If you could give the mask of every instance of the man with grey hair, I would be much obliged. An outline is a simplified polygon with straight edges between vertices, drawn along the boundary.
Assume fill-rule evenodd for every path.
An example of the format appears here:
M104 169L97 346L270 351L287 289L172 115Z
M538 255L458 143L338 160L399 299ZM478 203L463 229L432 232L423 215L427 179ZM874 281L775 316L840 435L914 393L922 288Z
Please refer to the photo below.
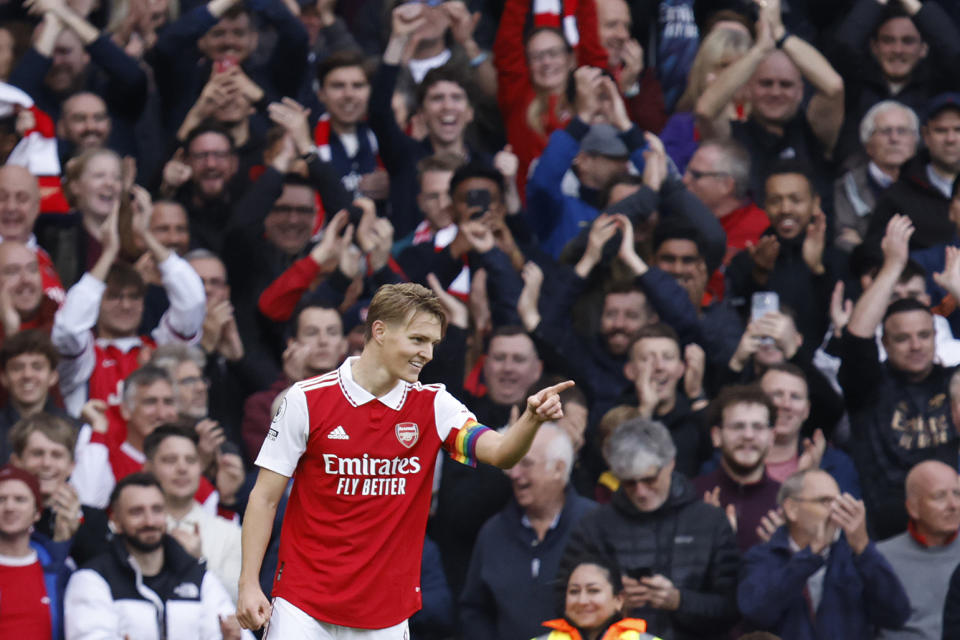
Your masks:
M625 615L646 619L650 629L666 640L706 640L723 638L738 618L735 595L739 556L735 535L723 511L702 501L689 480L674 471L676 451L669 432L661 423L643 418L635 418L620 425L604 444L603 451L609 467L621 484L611 501L585 516L572 534L561 564L562 576L585 554L612 555L624 571Z
M82 504L104 509L109 501L110 495L117 482L127 475L141 470L146 459L143 450L144 439L158 426L175 421L177 414L173 385L166 371L154 366L147 365L133 372L125 379L120 410L127 426L127 437L119 447L109 445L107 433L82 430L77 444L76 465L70 479L71 484L76 488Z
M915 112L910 108L894 100L884 100L871 107L860 122L860 139L866 152L866 158L848 171L834 183L834 196L836 243L838 247L848 251L862 242L867 230L870 216L883 192L899 178L900 167L915 154L919 137L919 121Z
M569 484L574 458L574 446L566 430L554 421L542 425L526 455L507 474L513 484L513 498L507 506L484 524L477 537L461 598L462 633L465 640L486 640L490 638L505 640L526 640L538 634L543 621L554 616L555 579L562 554L574 524L597 506L594 502L578 495Z
M733 255L746 247L748 243L756 244L762 234L771 224L764 210L757 206L750 192L750 178L751 162L749 153L743 145L731 138L708 140L701 144L688 163L682 180L689 191L698 197L718 219L726 235L727 249L723 264L728 264Z
M894 571L869 538L866 527L866 514L863 502L840 492L835 481L826 471L809 469L792 474L782 485L778 497L787 523L774 533L769 541L751 548L746 554L737 591L737 601L748 628L773 632L785 638L835 638L871 640L876 627L894 629L901 628L910 615L911 605Z

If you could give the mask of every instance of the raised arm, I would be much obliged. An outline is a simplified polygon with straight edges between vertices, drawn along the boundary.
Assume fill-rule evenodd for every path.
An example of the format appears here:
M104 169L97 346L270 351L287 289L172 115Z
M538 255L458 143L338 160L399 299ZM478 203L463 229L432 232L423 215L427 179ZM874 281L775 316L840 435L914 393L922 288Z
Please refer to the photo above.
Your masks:
M914 226L908 217L899 214L893 216L887 226L887 231L881 244L884 256L884 262L873 282L863 293L855 305L846 329L851 335L862 338L872 338L881 322L888 306L894 288L909 258L909 241L914 231Z
M788 32L782 21L780 6L780 0L765 0L761 13L761 19L768 19L772 27L772 34L775 41L781 44L783 50L797 66L803 76L816 90L807 108L807 120L828 156L833 152L843 122L844 110L844 84L843 79L819 51L804 40Z

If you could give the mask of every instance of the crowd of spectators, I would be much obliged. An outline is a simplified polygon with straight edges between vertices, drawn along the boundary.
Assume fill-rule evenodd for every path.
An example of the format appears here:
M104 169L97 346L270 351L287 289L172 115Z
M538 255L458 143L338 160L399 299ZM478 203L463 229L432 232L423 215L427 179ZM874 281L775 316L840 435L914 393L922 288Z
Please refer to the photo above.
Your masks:
M525 457L509 473L437 459L422 570L423 609L410 621L415 640L527 640L546 633L540 623L563 616L563 586L586 557L605 570L622 615L663 640L960 638L960 184L960 1L937 0L0 0L0 636L28 638L251 638L234 617L240 562L240 525L257 470L254 463L287 386L334 370L362 350L367 305L379 285L410 281L429 286L442 302L450 325L420 381L445 384L485 425L500 429L515 420L531 393L569 377L562 420L545 424ZM277 567L282 503L260 579L268 595ZM576 633L569 618L553 626Z

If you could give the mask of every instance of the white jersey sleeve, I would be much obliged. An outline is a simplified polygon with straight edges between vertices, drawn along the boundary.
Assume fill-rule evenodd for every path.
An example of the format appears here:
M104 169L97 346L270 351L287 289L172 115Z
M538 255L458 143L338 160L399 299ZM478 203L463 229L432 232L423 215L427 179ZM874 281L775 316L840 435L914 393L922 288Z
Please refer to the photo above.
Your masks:
M474 414L464 405L445 389L441 388L436 395L434 401L435 422L440 440L445 441L452 430L460 429L470 420L476 421Z
M306 450L310 429L310 419L305 394L299 385L295 384L286 391L278 409L270 425L268 432L255 463L259 466L288 477L292 476L300 458Z

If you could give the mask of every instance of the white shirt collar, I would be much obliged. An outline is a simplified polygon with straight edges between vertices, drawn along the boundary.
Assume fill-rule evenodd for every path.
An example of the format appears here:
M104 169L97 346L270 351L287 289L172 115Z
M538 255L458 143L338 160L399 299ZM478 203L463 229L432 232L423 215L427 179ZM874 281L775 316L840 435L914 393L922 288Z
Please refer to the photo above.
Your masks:
M411 59L408 63L408 67L414 80L417 84L421 83L428 72L434 68L440 67L450 60L452 53L448 47L440 53L429 58L419 59Z
M932 165L928 163L926 170L927 175L932 185L942 193L946 199L950 199L952 191L952 181L943 177L933 169Z
M868 171L873 180L883 188L889 187L895 180L885 173L871 160L868 164Z
M341 388L348 401L354 406L361 406L377 399L383 404L397 412L402 408L409 384L404 381L400 381L386 394L378 398L357 383L352 375L352 364L358 360L360 356L354 356L347 359L337 370Z

